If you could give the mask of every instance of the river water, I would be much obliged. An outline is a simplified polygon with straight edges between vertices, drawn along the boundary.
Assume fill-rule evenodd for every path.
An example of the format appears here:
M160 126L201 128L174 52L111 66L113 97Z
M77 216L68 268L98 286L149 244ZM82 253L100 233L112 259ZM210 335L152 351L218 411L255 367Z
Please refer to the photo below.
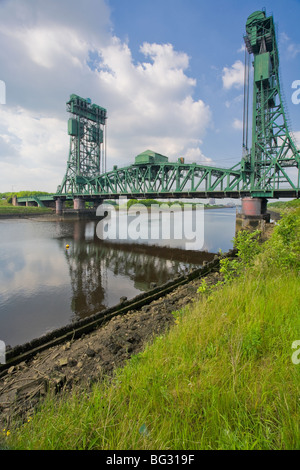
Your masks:
M142 292L168 281L178 274L183 274L193 267L202 265L203 261L212 259L213 253L217 253L220 249L224 252L232 248L232 240L235 234L235 209L225 208L204 211L203 239L199 238L195 244L185 243L179 240L139 240L133 242L99 239L97 235L97 225L100 221L69 220L59 221L39 219L0 219L0 340L13 347L18 344L23 344L48 332L117 304L123 295L130 299Z

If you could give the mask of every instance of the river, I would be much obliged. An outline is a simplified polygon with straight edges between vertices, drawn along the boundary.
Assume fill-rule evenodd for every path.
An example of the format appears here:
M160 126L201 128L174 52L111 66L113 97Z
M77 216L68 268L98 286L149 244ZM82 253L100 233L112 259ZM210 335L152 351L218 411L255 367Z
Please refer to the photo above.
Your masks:
M100 240L97 235L97 221L71 220L46 220L42 218L22 219L0 219L0 340L13 347L19 344L23 344L48 332L117 304L123 295L130 299L140 293L165 282L212 258L212 253L217 253L220 249L224 252L232 248L232 240L235 234L236 211L232 208L205 210L203 224L203 240L197 240L198 244L184 243L180 240L166 240L161 236L159 240L135 240L134 243L122 240Z

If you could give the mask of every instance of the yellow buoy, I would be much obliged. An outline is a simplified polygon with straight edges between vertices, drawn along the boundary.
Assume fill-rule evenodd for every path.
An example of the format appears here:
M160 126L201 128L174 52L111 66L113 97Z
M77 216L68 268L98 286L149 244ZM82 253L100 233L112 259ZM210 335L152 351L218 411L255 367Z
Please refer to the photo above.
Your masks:
M67 250L69 247L68 243L66 246Z

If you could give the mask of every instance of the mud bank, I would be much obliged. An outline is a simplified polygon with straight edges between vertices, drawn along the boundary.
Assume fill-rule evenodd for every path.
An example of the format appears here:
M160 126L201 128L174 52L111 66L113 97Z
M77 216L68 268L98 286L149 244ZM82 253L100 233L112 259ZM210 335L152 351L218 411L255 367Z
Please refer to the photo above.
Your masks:
M122 367L131 356L142 351L147 343L152 341L156 337L165 333L174 324L174 317L171 313L197 300L201 294L197 293L200 282L198 277L178 288L135 311L129 311L124 315L117 316L113 318L100 328L76 339L72 339L41 352L30 359L10 367L0 379L0 425L4 428L9 428L11 418L17 416L24 420L29 417L48 391L58 392L77 388L88 389L91 384L113 374L115 368ZM216 284L220 278L219 273L213 269L206 277L207 283Z

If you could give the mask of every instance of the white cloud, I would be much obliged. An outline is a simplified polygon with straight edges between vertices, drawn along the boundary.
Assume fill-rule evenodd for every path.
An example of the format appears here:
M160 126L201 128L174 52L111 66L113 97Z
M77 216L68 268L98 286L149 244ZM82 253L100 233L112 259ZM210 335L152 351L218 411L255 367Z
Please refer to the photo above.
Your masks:
M290 39L290 38L285 32L281 32L279 38L282 43L285 43L289 41Z
M287 49L289 58L294 59L295 59L300 52L300 44L290 43Z
M187 76L184 71L188 66L188 59L185 54L175 52L172 45L143 44L141 50L151 61L134 65L129 47L115 38L112 44L102 51L104 71L99 71L99 78L107 83L106 94L109 103L110 114L109 129L116 129L122 141L122 149L115 147L110 147L111 155L116 158L118 153L122 151L133 156L147 148L152 148L158 152L167 154L170 158L175 158L180 150L189 146L190 140L203 136L211 120L211 113L209 107L201 100L196 101L192 98L192 94L195 81Z
M226 100L225 103L226 108L228 108L228 109L233 106L238 107L240 110L243 105L243 101L244 95L242 94L240 94L236 96L231 100Z
M233 128L237 130L242 130L243 128L243 121L239 119L234 119L233 124Z
M300 52L300 44L295 43L291 42L291 38L284 32L283 31L280 35L280 42L285 49L286 49L286 53L285 55L290 59L295 59Z
M54 117L38 117L28 110L18 107L11 108L1 107L0 111L1 127L0 131L4 128L5 132L1 131L2 143L0 143L1 184L6 184L10 191L12 186L15 186L15 191L24 188L31 189L31 185L36 189L55 190L60 181L56 180L60 172L62 178L66 163L66 157L68 153L68 137L66 131L66 122ZM3 143L4 141L6 145L6 149Z
M185 158L187 160L191 162L194 162L198 164L211 164L212 160L204 155L201 150L198 146L194 146L196 147L191 147L186 150L181 156Z
M68 62L72 63L76 66L82 67L82 60L86 56L88 49L88 44L80 40L75 31L65 27L54 28L56 27L46 28L38 27L33 29L16 33L25 46L27 50L29 58L34 62L43 67L49 68L53 68L60 62Z
M293 132L294 138L295 138L295 142L299 150L300 148L300 131L295 131L297 132Z
M228 67L224 67L223 70L222 78L223 82L223 85L225 89L229 89L233 87L238 88L242 87L244 84L244 64L239 60L237 60L230 68Z
M120 166L133 161L135 155L148 148L167 155L172 159L183 155L202 158L201 139L210 125L212 116L209 106L202 100L192 98L197 80L188 76L189 58L184 52L176 51L172 44L141 44L140 51L144 56L143 62L135 63L129 45L110 33L109 11L105 0L72 1L68 0L47 2L36 0L24 3L19 0L0 3L0 13L3 20L0 26L0 41L6 46L0 49L3 78L7 86L7 104L1 106L0 145L0 157L2 168L0 179L0 191L11 190L11 185L16 185L15 190L32 189L55 191L65 172L68 153L67 116L65 104L71 93L86 97L108 110L108 169L114 164Z

